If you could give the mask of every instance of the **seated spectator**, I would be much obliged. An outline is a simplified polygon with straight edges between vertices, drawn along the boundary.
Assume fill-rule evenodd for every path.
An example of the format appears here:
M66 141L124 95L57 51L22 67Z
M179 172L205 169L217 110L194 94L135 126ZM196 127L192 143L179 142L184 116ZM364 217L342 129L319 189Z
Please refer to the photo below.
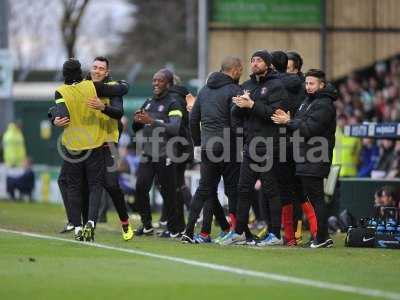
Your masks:
M361 147L361 143L359 138L352 137L344 135L344 128L347 124L358 123L345 115L343 114L338 117L336 131L335 135L336 141L335 146L333 152L333 159L332 164L336 164L341 165L340 173L340 177L355 177L357 174L357 168L359 161L359 155Z
M394 158L390 164L388 172L385 178L388 179L392 179L398 177L400 177L400 141L397 141L395 145L394 152Z
M379 160L379 148L373 139L370 139L366 138L362 140L362 148L360 152L360 162L357 176L360 177L370 177L371 175L371 171L376 167Z
M378 189L376 193L375 194L375 199L374 206L376 210L376 214L380 216L381 217L387 216L388 211L386 211L386 213L384 208L392 207L396 207L396 203L394 190L392 187L388 186L383 186L382 188ZM395 213L389 211L389 216Z
M30 202L32 199L32 193L34 188L35 178L34 173L32 169L32 162L30 158L28 158L23 161L22 173L18 174L9 174L7 177L7 192L14 201L16 198L16 193L18 190L19 194L18 199L23 199L25 195Z
M396 157L396 154L394 150L394 141L386 139L385 139L378 142L380 150L380 158L376 167L371 173L371 177L376 179L381 178L385 178L388 174L391 169L391 166Z

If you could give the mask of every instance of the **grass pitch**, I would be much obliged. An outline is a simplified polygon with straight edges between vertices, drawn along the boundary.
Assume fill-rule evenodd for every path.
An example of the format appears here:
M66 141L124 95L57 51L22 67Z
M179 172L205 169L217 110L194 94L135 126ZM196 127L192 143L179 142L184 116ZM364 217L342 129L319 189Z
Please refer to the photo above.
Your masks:
M99 225L96 234L96 243L118 248L139 250L145 252L249 270L284 275L293 278L314 280L332 284L342 284L360 288L360 293L349 293L336 290L278 281L221 271L167 260L108 249L89 247L80 243L69 243L65 241L42 239L4 232L0 232L0 299L67 299L136 299L140 300L151 299L219 299L297 299L400 299L400 250L352 249L344 247L344 235L335 236L335 247L331 249L311 249L278 247L257 249L243 246L224 247L216 245L182 245L179 241L166 240L155 237L137 237L128 242L122 241L118 221L115 213L109 213L109 221L107 225ZM0 228L5 229L37 233L50 236L72 239L72 234L62 235L57 233L63 226L65 219L64 211L61 206L48 204L29 204L0 201ZM392 294L376 296L362 294L365 289L371 289L388 292Z

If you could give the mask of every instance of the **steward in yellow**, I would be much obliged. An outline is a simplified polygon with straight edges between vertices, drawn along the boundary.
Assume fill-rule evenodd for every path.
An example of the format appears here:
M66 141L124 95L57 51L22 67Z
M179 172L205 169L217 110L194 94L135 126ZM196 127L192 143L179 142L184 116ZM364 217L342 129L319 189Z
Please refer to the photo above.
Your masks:
M344 135L342 128L338 126L336 129L335 137L336 141L335 146L333 152L333 159L332 163L341 165L340 177L356 177L358 172L359 156L361 148L361 139Z
M7 167L21 167L23 162L26 158L26 150L25 146L24 137L20 129L14 122L9 123L2 140L4 152L4 161Z

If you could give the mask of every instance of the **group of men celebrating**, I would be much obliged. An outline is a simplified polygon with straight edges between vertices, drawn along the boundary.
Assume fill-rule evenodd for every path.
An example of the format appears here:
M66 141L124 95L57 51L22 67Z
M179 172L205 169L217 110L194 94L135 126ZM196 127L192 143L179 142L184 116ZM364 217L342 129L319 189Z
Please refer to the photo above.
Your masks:
M64 63L63 72L66 83L56 91L56 108L51 115L54 125L64 127L62 146L66 153L59 181L69 221L75 229L75 239L92 241L97 219L99 192L103 187L110 194L121 220L123 237L127 241L134 235L153 235L149 192L156 177L164 203L164 213L167 225L160 235L166 238L180 238L183 243L211 243L211 226L214 215L222 230L215 241L223 245L242 244L262 246L283 245L296 246L295 232L298 220L305 214L309 222L311 237L309 244L311 248L332 247L334 242L328 236L327 218L324 196L323 180L329 173L335 139L336 111L333 102L337 97L336 91L326 80L323 70L310 69L304 76L301 72L302 60L298 53L292 52L258 50L251 56L251 78L239 85L243 69L241 59L227 56L222 62L220 71L210 74L205 85L195 98L184 88L177 83L175 74L166 69L160 69L153 77L153 94L133 116L132 121L138 152L141 156L137 174L135 202L143 224L133 232L130 226L122 193L115 178L116 171L108 167L113 165L112 146L118 142L118 120L123 114L122 97L128 88L125 82L113 82L96 76L95 68L102 67L108 72L108 61L101 57L94 60L89 78L83 80L79 62L71 59ZM269 233L261 240L255 239L248 226L251 194L258 179L261 184ZM186 225L184 216L184 203L188 193L184 178L185 166L194 157L200 160L200 182L191 202ZM217 189L222 176L230 213L227 219L217 196ZM200 234L194 235L195 225L203 209L203 222ZM281 233L282 224L284 233L282 238Z

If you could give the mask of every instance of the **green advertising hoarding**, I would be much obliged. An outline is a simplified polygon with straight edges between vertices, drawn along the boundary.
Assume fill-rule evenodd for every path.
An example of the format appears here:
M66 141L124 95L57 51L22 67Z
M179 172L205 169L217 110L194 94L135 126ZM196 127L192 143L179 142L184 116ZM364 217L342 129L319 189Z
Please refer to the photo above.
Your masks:
M321 17L320 8L320 0L212 0L211 22L218 24L237 26L241 26L245 25L252 26L260 26L264 25L273 26L319 26Z

